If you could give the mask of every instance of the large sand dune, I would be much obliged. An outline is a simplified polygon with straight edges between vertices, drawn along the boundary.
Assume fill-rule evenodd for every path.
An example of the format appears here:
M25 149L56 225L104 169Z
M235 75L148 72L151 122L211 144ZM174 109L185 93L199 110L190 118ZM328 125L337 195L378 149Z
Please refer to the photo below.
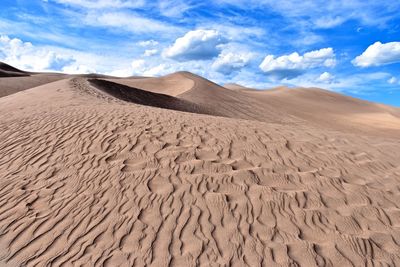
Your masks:
M193 74L182 72L159 78L136 77L123 79L94 76L59 76L59 80L25 86L0 99L0 265L9 266L145 266L395 266L400 265L400 119L399 109L367 102L319 89L293 89L281 88L268 91L258 91L236 86L222 87ZM47 73L12 78L16 81ZM0 96L4 87L0 78Z

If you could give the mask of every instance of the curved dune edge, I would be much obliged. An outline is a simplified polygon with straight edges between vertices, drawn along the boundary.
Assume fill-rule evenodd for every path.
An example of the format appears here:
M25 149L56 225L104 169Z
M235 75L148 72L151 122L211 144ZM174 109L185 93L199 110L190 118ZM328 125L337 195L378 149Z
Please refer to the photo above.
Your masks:
M147 91L123 85L124 84L115 83L108 80L92 79L88 79L89 83L94 86L98 89L118 99L132 103L142 105L187 112L203 114L218 115L212 113L206 109L194 103L187 101L165 94L155 93L151 91Z
M163 107L169 106L173 109L189 112L200 113L247 120L255 120L263 122L298 124L308 123L316 127L323 127L329 129L369 135L393 137L399 136L400 109L368 102L317 88L298 88L292 89L281 87L269 90L257 90L234 84L223 87L194 74L187 72L178 72L166 76L155 78L136 77L126 78L114 78L109 76L93 74L85 75L68 75L44 73L32 73L27 77L9 77L0 79L0 97L8 95L37 86L62 79L77 77L85 79L100 79L119 84L152 93L174 97L175 104L180 103L176 108L166 102ZM27 73L4 63L0 70ZM142 100L141 104L146 105Z
M335 130L381 136L395 137L400 135L400 113L398 109L353 98L329 91L316 88L293 88L279 87L269 90L257 90L230 83L224 87L218 85L199 76L186 72L180 72L158 78L125 78L108 80L118 84L134 86L139 89L168 95L200 106L207 110L206 114L217 114L225 117L266 122L278 123L301 124L308 123L316 127L322 127ZM192 81L174 91L174 85L165 83L172 80L176 83L180 80L185 82Z
M264 121L240 118L262 115L251 114L261 109L250 95L217 89L211 82L202 88L199 79L192 89L174 97L120 85L99 79L92 80L92 85L84 77L56 81L14 94L0 99L0 232L0 265L11 266L75 265L92 266L199 266L321 266L400 265L400 139L379 136L354 134L298 122L271 122L267 116ZM185 103L207 104L235 117L228 118L164 108L165 106Z
M140 77L130 78L108 79L109 81L132 87L139 89L156 93L169 95L175 97L187 91L191 90L194 86L194 81L189 75L185 75L185 72L179 72L171 74L161 77L148 78Z

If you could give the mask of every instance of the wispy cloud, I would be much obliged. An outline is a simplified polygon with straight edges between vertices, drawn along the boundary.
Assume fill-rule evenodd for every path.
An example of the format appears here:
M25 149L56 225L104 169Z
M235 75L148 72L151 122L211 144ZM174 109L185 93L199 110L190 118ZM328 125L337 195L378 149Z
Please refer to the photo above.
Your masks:
M129 13L120 11L116 12L110 12L107 11L103 12L89 12L84 18L84 23L91 26L96 27L112 28L121 30L122 31L128 31L134 33L160 33L166 35L170 35L171 33L182 32L182 29L168 23L144 17L136 13Z
M337 0L333 1L319 0L299 0L285 1L263 0L218 0L218 2L225 4L236 5L244 9L248 6L268 7L278 13L283 17L305 20L316 27L328 28L337 26L349 20L356 20L365 25L375 25L384 26L398 14L394 13L400 9L400 2L396 1L375 1L369 0L365 1L361 0Z
M141 7L145 5L145 1L143 0L47 0L44 2L48 2L50 1L66 5L91 9L117 8L136 8Z

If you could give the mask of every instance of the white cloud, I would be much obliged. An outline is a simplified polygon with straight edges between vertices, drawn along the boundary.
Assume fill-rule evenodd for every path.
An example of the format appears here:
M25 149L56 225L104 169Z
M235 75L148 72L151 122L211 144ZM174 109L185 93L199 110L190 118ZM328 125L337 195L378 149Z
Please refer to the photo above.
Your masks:
M221 50L221 46L219 45L226 43L227 40L218 31L214 30L204 30L200 29L198 30L190 31L183 36L177 39L173 45L166 49L163 53L164 57L175 59L180 61L197 60L204 60L213 58L219 54Z
M169 34L177 32L180 32L180 29L167 23L166 23L149 18L143 17L137 14L118 11L114 12L89 12L84 19L84 23L87 25L98 27L114 28L135 33L160 33Z
M390 84L397 84L398 82L397 78L395 77L391 77L387 82Z
M264 37L266 33L266 29L254 26L247 25L243 26L235 24L225 21L222 23L215 23L215 20L210 22L200 22L199 27L205 29L213 29L219 32L224 33L224 35L228 36L230 41L236 41L245 40L248 42L252 41L255 37L258 38Z
M345 18L340 16L335 16L337 17L322 17L315 20L315 26L318 28L324 29L333 28L344 23L346 19Z
M379 66L394 63L400 62L400 42L391 42L382 44L381 42L376 42L369 46L362 54L358 56L352 61L353 65L361 67Z
M131 62L130 66L124 69L120 69L107 73L108 74L114 76L120 77L137 76L158 76L167 74L171 72L174 72L175 70L174 66L171 65L166 63L158 63L152 64L154 63L143 59L136 59Z
M318 43L322 42L324 39L323 37L319 35L312 32L313 31L307 31L303 30L299 32L299 34L293 42L297 47L301 47L301 48L305 47Z
M312 27L317 27L328 28L337 26L349 20L357 20L361 25L386 26L387 22L397 16L396 12L400 7L400 1L394 1L357 0L336 0L332 1L320 0L287 0L283 1L269 0L218 0L218 2L232 4L236 5L244 9L249 6L266 8L280 14L284 17L292 20L294 24L298 24L299 20L303 21L307 21L308 25Z
M124 69L120 69L114 70L110 72L107 72L104 74L117 77L128 77L133 75L132 73L132 69L130 68L126 68Z
M122 77L133 76L160 76L172 73L179 71L185 71L189 70L192 72L202 76L209 76L209 74L215 72L209 71L209 66L208 62L204 61L173 62L168 60L167 61L160 58L154 58L154 60L150 60L142 58L133 59L130 65L124 68L115 70L110 72L106 72L106 74L116 76Z
M324 83L328 83L332 82L334 77L333 76L333 75L328 72L325 72L323 73L319 76L317 80Z
M313 51L305 53L304 55L300 55L296 52L289 55L285 55L278 57L271 55L266 56L263 61L259 66L261 70L270 76L275 79L284 79L282 78L290 79L298 76L302 74L305 70L320 67L331 67L335 66L336 62L335 56L334 52L332 48L324 48L322 49Z
M143 73L144 76L156 76L165 75L170 73L175 72L175 68L168 64L164 63L154 66L152 66L146 69Z
M76 6L91 9L113 8L136 8L144 6L145 2L146 1L140 0L54 0L54 3L55 2L66 5L72 6Z
M85 65L78 65L74 64L72 65L71 65L63 67L62 72L69 74L83 74L96 73L96 71L95 69Z
M169 0L158 0L158 6L161 14L168 17L181 17L185 12L191 8L191 6L186 3L188 1L176 0L173 1Z
M157 41L153 40L145 40L147 41L142 41L138 42L138 45L144 47L146 47L155 46L159 44Z
M142 59L136 59L138 60L133 60L131 64L131 67L133 71L133 73L139 74L143 72L143 71L146 67L146 61Z
M314 74L308 73L290 80L283 80L282 82L286 85L291 86L312 87L316 87L342 92L347 92L358 93L372 91L376 90L378 88L384 90L386 82L391 76L389 73L381 72L375 72L371 73L358 73L350 75L343 75L335 77L332 81L328 83L320 81ZM373 85L371 88L371 83Z
M218 57L213 63L212 65L212 69L218 72L228 75L232 73L232 72L240 69L248 65L249 61L252 59L253 55L250 53L237 53L229 52L227 53L221 53Z
M155 55L159 52L158 51L157 49L147 49L149 50L145 50L144 54L142 55L147 57Z
M186 63L175 63L171 64L170 62L154 62L146 60L138 59L133 61L131 65L133 70L134 75L153 76L151 77L164 75L183 70L185 70L189 69L187 65L184 64Z
M53 51L43 48L38 48L34 46L29 42L24 42L16 37L12 39L7 36L2 35L0 38L0 60L14 66L25 70L36 71L60 70L67 65L72 64L76 60L71 56L61 55Z
M56 71L74 74L75 73L106 73L120 65L128 64L131 62L124 56L120 57L112 55L100 55L92 53L79 51L72 49L53 46L42 46L23 41L17 38L11 38L6 35L2 35L0 38L0 60L21 69L31 71Z

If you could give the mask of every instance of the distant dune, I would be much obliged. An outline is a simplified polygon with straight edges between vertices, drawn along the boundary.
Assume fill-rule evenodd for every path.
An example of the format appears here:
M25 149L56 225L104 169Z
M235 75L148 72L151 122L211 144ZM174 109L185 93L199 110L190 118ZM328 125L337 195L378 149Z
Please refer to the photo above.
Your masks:
M267 122L297 122L301 123L305 121L314 125L314 126L368 134L373 134L389 136L397 136L400 125L400 113L399 109L354 98L318 88L292 88L280 87L268 90L257 90L234 84L229 84L222 87L198 76L187 72L180 72L157 78L143 78L109 79L109 81L135 88L160 94L164 94L202 106L206 113L216 115L234 118L257 120ZM382 132L383 128L387 131Z
M120 78L98 75L73 75L23 72L1 62L0 72L0 266L227 266L398 266L400 260L400 109L357 99L317 88L277 88L269 90L257 90L234 84L222 86L188 72L180 72L157 78L138 77Z

